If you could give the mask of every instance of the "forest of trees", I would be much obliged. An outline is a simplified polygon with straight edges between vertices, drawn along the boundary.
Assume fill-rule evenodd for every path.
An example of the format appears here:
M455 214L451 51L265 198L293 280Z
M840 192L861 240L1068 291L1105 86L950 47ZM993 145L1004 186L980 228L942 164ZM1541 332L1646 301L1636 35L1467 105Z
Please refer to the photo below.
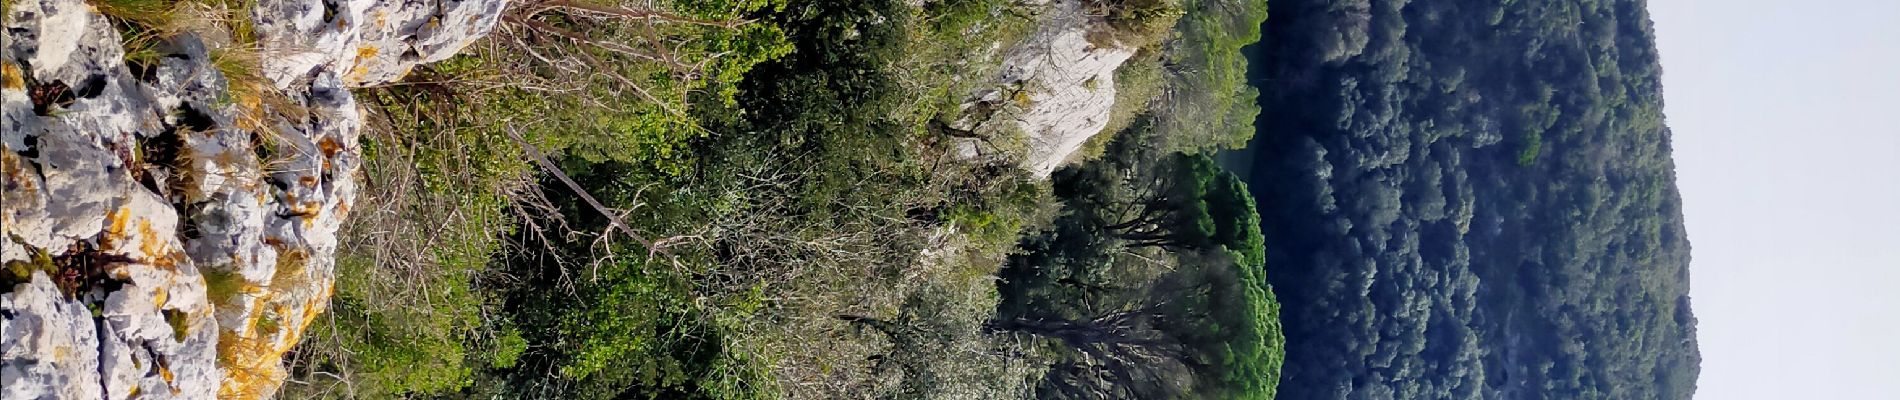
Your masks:
M1017 167L1019 130L984 136L950 131L997 76L998 53L1037 30L1052 2L1009 0L518 1L502 15L502 27L461 56L416 68L405 81L363 89L363 192L336 257L334 299L291 359L283 398L571 398L582 399L965 398L1338 400L1449 399L1691 399L1701 362L1689 292L1689 249L1662 108L1661 70L1645 0L1085 0L1091 43L1107 36L1136 54L1117 71L1110 129L1045 181ZM997 154L966 156L965 142L978 140ZM144 0L93 0L110 12ZM257 2L217 2L241 11Z
M1052 178L1054 194L1062 203L1062 212L1046 229L1028 234L999 276L1002 300L989 331L1024 335L1054 343L1060 357L1037 385L1036 397L1048 399L1173 399L1177 398L1272 399L1278 378L1283 344L1278 318L1278 306L1265 279L1262 238L1255 203L1244 182L1231 173L1220 170L1207 155L1156 151L1154 119L1143 117L1117 136L1102 158L1059 170Z
M1409 2L1404 0L1106 1L1100 8L1150 10L1174 27L1123 68L1117 84L1154 97L1129 100L1126 123L1105 134L1100 155L1076 162L1041 183L1003 164L946 160L950 142L928 124L957 110L969 84L991 76L964 56L1027 30L1034 9L1008 0L712 2L680 12L745 24L671 27L655 39L646 29L553 12L519 16L521 22L663 45L717 58L706 74L628 60L562 37L524 33L508 42L579 60L604 59L626 68L559 97L526 90L483 92L472 86L394 86L375 93L384 121L410 134L374 137L373 149L421 149L417 155L372 151L370 160L414 172L430 185L398 194L423 199L379 221L365 218L356 238L398 221L440 221L466 213L443 240L415 246L433 265L393 269L367 254L342 254L335 317L303 351L288 398L1013 398L1094 399L1687 399L1700 363L1687 293L1687 251L1662 115L1656 55L1642 1ZM578 79L557 66L516 60L528 52L499 48L419 70L416 79L521 70L507 77L554 84ZM1251 137L1253 166L1238 170L1203 153ZM390 273L426 271L445 294L417 298ZM927 261L940 232L957 232L963 258ZM539 146L549 165L524 163L517 140ZM401 181L387 169L371 169L372 182ZM448 125L454 137L425 136ZM408 231L442 230L419 222Z
M361 217L341 260L333 315L302 348L283 398L421 398L734 399L809 398L970 399L1039 397L1093 399L1158 398L1268 399L1274 395L1283 349L1277 306L1266 283L1259 217L1245 182L1182 148L1243 142L1258 108L1239 49L1257 40L1264 8L1239 0L1109 0L1088 3L1103 26L1136 43L1144 57L1124 64L1115 85L1128 94L1113 118L1132 122L1102 136L1125 137L1106 156L1073 167L1052 181L1033 178L1007 157L962 159L952 135L931 127L959 116L970 92L989 84L999 59L971 59L971 54L1014 44L1035 27L1045 6L1005 0L836 0L795 2L738 0L657 5L710 24L617 20L526 1L488 50L418 68L414 80L374 92L387 133L369 136L370 182L424 181L415 187L369 184L384 213ZM379 237L414 238L403 253L370 253ZM619 0L629 10L656 4ZM1164 146L1163 135L1193 146ZM417 297L414 287L444 288Z
M1262 91L1252 179L1262 216L1271 282L1284 305L1287 357L1279 395L1285 399L1688 399L1694 391L1700 361L1687 294L1689 253L1674 179L1668 128L1663 125L1660 69L1644 0L1514 0L1455 2L1275 0L1249 74Z

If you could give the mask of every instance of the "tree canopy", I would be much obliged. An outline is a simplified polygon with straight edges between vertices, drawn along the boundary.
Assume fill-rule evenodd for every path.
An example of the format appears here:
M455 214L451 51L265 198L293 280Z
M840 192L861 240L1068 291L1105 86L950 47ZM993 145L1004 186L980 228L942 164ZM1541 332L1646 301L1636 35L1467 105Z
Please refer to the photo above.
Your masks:
M1253 79L1264 88L1252 184L1259 197L1274 286L1284 302L1289 351L1281 394L1288 399L1687 399L1693 392L1699 361L1688 295L1688 249L1670 155L1669 132L1662 122L1658 63L1650 23L1642 0L1448 2L1275 0L1260 51L1254 54Z
M1064 213L1046 230L1023 239L1022 253L1009 259L999 289L1004 298L992 330L1027 334L1055 341L1071 355L1050 370L1037 394L1045 398L1097 399L1118 398L1195 398L1269 399L1277 385L1282 349L1277 304L1265 279L1263 240L1260 235L1256 205L1244 182L1217 167L1209 156L1178 153L1158 155L1147 142L1152 120L1142 119L1109 147L1110 156L1059 171L1053 179L1058 198L1064 202Z
M1261 111L1256 103L1260 90L1246 83L1247 62L1242 49L1261 40L1261 24L1267 17L1267 2L1260 0L1179 0L1184 12L1174 27L1179 40L1169 42L1165 65L1168 87L1163 99L1155 104L1158 128L1166 142L1176 143L1170 148L1240 147L1253 136L1252 122Z

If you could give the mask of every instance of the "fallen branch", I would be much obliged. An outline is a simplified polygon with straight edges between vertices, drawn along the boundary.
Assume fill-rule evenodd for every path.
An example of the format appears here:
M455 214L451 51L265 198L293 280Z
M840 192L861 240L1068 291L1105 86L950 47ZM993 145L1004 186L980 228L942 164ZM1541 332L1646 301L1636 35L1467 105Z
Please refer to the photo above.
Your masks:
M504 131L513 140L545 171L556 177L585 202L608 219L610 225L617 228L637 243L649 250L648 256L651 257L656 254L664 255L678 267L678 259L665 249L646 239L607 207L602 204L594 197L549 160L539 151L537 147L528 142L515 131L515 126L510 123Z

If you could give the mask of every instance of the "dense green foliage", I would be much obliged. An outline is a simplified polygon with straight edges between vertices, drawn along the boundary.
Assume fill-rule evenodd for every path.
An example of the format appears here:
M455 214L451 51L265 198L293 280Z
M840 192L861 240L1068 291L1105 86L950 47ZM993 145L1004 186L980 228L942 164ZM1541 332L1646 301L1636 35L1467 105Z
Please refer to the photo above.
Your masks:
M553 253L529 252L508 261L517 276L532 277L508 300L508 310L542 351L530 350L520 367L496 372L510 382L504 392L514 396L604 398L739 398L787 396L770 368L774 362L851 362L831 353L814 360L768 360L790 356L782 346L811 345L809 334L838 335L822 325L787 327L780 318L810 318L803 313L833 311L850 304L837 299L870 293L846 289L896 278L894 267L907 265L902 257L922 247L921 228L940 221L911 219L906 211L944 201L927 191L940 185L938 172L916 162L928 148L911 144L919 130L899 119L900 83L886 68L905 57L910 11L891 1L801 3L763 16L760 22L783 29L793 51L752 68L726 108L700 101L692 114L697 125L711 133L687 147L695 159L679 173L626 161L565 157L562 168L609 208L646 210L629 221L640 231L694 233L687 245L667 248L669 256L629 243L604 248L594 243L620 241L605 217L551 178L542 184L563 215L537 224L544 232L526 232L516 239L559 250ZM955 186L950 192L988 199L990 186ZM989 184L1013 189L1013 177L990 176ZM902 287L883 286L890 296L906 296Z
M1246 82L1247 63L1241 49L1260 41L1261 24L1267 17L1267 2L1256 0L1182 0L1180 7L1185 11L1175 26L1177 38L1169 43L1164 62L1168 80L1166 98L1155 105L1164 137L1177 149L1189 149L1216 144L1222 147L1239 148L1253 136L1253 122L1260 110L1256 102L1260 91Z
M913 8L894 1L839 1L784 4L682 5L685 17L742 22L732 26L662 25L668 50L704 69L686 69L557 34L565 30L635 46L650 37L641 25L549 14L514 27L528 34L415 72L407 82L366 93L382 125L369 139L369 194L360 206L381 211L352 221L333 317L312 330L284 395L302 398L750 398L862 396L1003 397L1024 387L1033 359L980 332L994 306L993 261L1034 213L1044 191L1008 166L946 161L947 142L933 137L922 125L962 97L989 70L963 61L961 48L983 47L1021 31L1021 24L989 21L1009 6L999 1L960 1ZM932 327L929 337L890 341L829 317L842 312L890 315ZM968 259L917 260L932 230L951 226L970 245ZM537 150L638 234L656 239L650 245L633 240L532 155ZM543 56L613 66L584 74L539 61L516 44Z
M636 55L540 33L519 39L546 54L564 54L614 69L583 74L536 62L518 48L471 49L471 54L419 68L403 83L360 94L379 120L365 142L369 186L358 207L375 211L355 217L345 231L331 316L312 328L310 338L293 363L301 383L286 386L286 397L379 398L507 393L511 384L497 378L516 368L550 368L547 353L563 354L558 377L587 382L687 390L691 379L743 376L754 371L702 372L708 368L740 369L714 351L681 355L688 363L657 355L633 366L603 361L627 354L658 354L719 344L718 336L678 309L606 314L599 309L574 308L574 316L516 312L512 306L538 277L540 264L499 258L505 245L552 234L531 220L527 230L515 229L521 218L553 200L527 187L537 169L511 131L556 157L583 164L611 162L639 166L640 179L681 174L691 165L690 141L707 134L686 111L700 108L729 109L735 101L737 83L752 66L790 51L782 32L770 23L735 26L602 24L555 12L535 21L561 31L587 31L594 40L632 43L657 32L680 40L669 44L678 57L673 65L639 59ZM639 262L601 262L610 278L543 292L598 296L602 304L623 307L640 299L672 303L683 297L677 280L640 274ZM767 2L705 2L706 9L681 9L682 16L710 20L736 20L777 7ZM639 332L637 325L679 321L675 330ZM537 298L548 306L573 306L574 296ZM549 245L546 250L569 258L586 252L558 254L573 249ZM488 78L528 83L517 85L483 85ZM611 365L617 376L588 380ZM516 387L545 388L545 382L518 381Z
M1281 395L1288 399L1687 399L1693 393L1699 360L1688 296L1688 252L1670 156L1669 132L1662 122L1658 63L1650 23L1642 0L1451 2L1278 0L1254 67L1264 92L1254 187L1260 201L1273 283L1285 305L1288 357Z
M648 398L683 399L812 398L1016 398L1028 395L1052 364L1077 367L1075 355L1120 345L1024 346L1023 336L1043 336L1014 316L999 319L997 275L1026 227L1044 227L1056 208L1048 186L1013 166L1006 131L990 138L1000 157L955 157L955 139L929 127L958 118L969 95L994 84L998 51L1035 25L1036 7L1005 0L949 0L910 5L895 0L839 0L789 3L750 1L656 3L660 20L615 19L558 8L532 8L460 57L417 68L406 81L361 93L376 125L366 139L366 192L345 235L333 310L299 350L285 398ZM1128 306L1119 313L1170 344L1137 348L1167 352L1168 376L1191 384L1140 387L1236 398L1269 396L1277 379L1280 345L1273 297L1263 281L1262 244L1245 184L1200 156L1158 155L1148 137L1116 157L1166 185L1145 188L1139 203L1157 212L1151 219L1080 206L1094 225L1071 225L1117 244L1094 249L1167 259L1172 272L1142 266L1117 283L1153 294L1042 299L1063 304L1114 299ZM1146 53L1120 75L1150 74L1149 89L1126 90L1119 116L1145 112L1162 84L1159 48L1177 19L1196 16L1171 0L1096 3L1111 38L1140 42ZM1194 69L1174 71L1168 89L1194 93L1202 83L1244 88L1236 79L1207 79ZM1119 208L1135 186L1101 181L1092 197ZM1192 40L1223 36L1205 30L1181 46L1232 52L1240 45L1196 46ZM683 18L721 23L671 23ZM610 7L633 2L587 2Z
M1153 150L1152 119L1143 118L1109 146L1108 153L1097 160L1060 170L1053 178L1056 196L1064 203L1063 212L1047 230L1024 238L1023 253L1011 257L1001 276L1003 298L993 330L1025 334L1057 342L1067 355L1054 365L1037 391L1039 397L1076 399L1197 397L1243 399L1271 399L1278 379L1282 348L1277 307L1266 281L1256 206L1244 183L1230 173L1219 171L1207 155L1161 154Z

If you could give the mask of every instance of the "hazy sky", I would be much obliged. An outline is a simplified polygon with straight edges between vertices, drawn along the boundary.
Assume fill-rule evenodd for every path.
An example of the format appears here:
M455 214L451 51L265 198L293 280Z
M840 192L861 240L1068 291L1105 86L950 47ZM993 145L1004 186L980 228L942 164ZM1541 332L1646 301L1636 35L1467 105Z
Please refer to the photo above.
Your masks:
M1650 0L1663 61L1667 119L1674 131L1675 158L1693 252L1692 294L1703 358L1697 400L1809 399L1900 400L1900 0Z

